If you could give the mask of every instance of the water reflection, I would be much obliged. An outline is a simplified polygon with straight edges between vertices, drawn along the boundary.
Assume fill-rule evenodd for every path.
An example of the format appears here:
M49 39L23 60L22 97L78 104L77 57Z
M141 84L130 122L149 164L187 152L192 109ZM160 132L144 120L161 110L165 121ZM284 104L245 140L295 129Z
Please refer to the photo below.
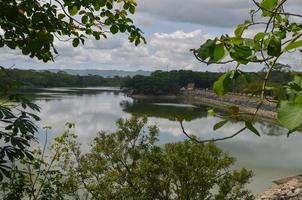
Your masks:
M154 101L122 101L121 106L124 112L129 113L132 115L136 115L140 116L144 115L150 117L160 118L167 119L172 121L176 121L180 119L184 120L185 121L190 121L207 116L207 111L205 107L197 107L189 105L173 103L154 103Z
M72 122L76 124L76 131L79 137L79 142L83 144L84 150L88 148L91 140L96 136L97 132L102 130L109 131L113 131L116 129L115 122L119 117L129 117L133 114L140 115L147 115L149 118L149 124L156 124L160 130L160 144L186 139L182 133L178 122L175 120L175 116L180 116L185 120L184 125L188 132L204 139L228 136L244 126L242 122L234 123L229 123L217 131L213 132L213 125L221 120L219 117L207 116L206 108L184 105L174 101L151 101L137 102L117 91L105 91L91 88L87 91L81 89L80 93L70 87L67 92L57 90L43 91L43 97L38 96L36 101L42 108L40 115L42 119L39 126L49 125L53 127L53 136L63 130L65 122ZM254 192L258 192L272 185L271 181L285 176L301 174L302 156L299 152L301 148L302 135L299 133L293 134L290 138L286 138L286 130L274 125L259 121L255 124L256 128L262 133L261 139L250 131L245 131L237 137L231 140L218 143L221 148L238 158L236 167L244 167L252 169L257 174L250 187ZM37 136L43 139L43 133Z

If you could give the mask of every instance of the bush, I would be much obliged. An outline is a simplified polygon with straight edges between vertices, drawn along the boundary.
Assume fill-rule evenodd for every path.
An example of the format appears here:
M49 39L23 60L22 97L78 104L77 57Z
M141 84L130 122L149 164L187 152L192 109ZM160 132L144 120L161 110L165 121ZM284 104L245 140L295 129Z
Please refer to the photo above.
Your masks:
M158 139L158 130L156 126L146 127L147 119L134 117L128 120L121 119L117 120L118 130L112 133L102 132L95 138L88 153L82 154L76 142L76 136L68 129L61 137L56 138L55 142L50 148L50 155L44 156L44 149L36 151L41 158L34 161L23 160L22 170L31 169L26 173L21 173L19 168L11 178L1 185L2 196L10 200L16 193L15 199L91 199L131 199L135 200L158 199L199 199L250 199L254 198L244 187L252 176L252 172L245 169L234 171L229 169L236 160L224 153L212 143L206 144L198 144L188 140L159 147L156 143Z

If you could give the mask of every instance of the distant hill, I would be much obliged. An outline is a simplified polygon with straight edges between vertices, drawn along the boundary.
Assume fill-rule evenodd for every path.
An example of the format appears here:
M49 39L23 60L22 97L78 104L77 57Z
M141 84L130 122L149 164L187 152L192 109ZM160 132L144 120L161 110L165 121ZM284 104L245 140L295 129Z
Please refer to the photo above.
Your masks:
M91 75L96 75L104 77L112 77L116 76L123 77L128 76L132 77L136 75L142 75L147 76L151 74L153 72L149 71L145 71L141 70L133 71L115 70L105 70L87 69L82 70L70 69L66 69L62 70L56 69L49 69L48 71L56 73L59 71L63 71L67 73L67 74L84 76Z

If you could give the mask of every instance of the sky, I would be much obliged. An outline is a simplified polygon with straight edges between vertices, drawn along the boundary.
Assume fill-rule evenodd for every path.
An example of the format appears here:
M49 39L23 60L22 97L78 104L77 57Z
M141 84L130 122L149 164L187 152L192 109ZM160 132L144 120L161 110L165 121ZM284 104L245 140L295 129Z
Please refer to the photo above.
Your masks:
M197 61L189 50L193 48L198 48L205 40L224 34L231 34L236 26L238 24L249 18L249 12L254 6L252 0L148 0L137 0L138 5L137 12L132 17L136 25L143 30L148 44L136 47L128 42L127 37L122 34L118 34L99 41L91 40L86 41L85 46L81 46L75 49L70 43L56 41L55 45L59 53L54 62L44 63L36 59L32 59L22 55L19 50L10 50L6 48L0 48L0 65L8 67L13 66L17 68L30 69L97 69L106 70L113 69L134 71L139 70L146 70L150 71L159 70L175 70L184 69L200 71L225 71L233 67L232 65L213 65L207 66ZM301 54L291 54L284 57L279 62L292 65L295 70L299 69L302 63ZM301 0L288 0L289 4L286 8L290 11L302 12L302 4ZM250 71L260 70L263 66L259 65L243 66L243 70Z

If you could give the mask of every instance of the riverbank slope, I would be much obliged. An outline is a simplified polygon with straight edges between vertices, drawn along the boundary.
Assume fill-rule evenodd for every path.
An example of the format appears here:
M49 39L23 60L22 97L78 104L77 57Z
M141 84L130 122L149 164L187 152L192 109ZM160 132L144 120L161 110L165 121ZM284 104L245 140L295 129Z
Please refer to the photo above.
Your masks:
M207 90L184 90L180 94L176 95L151 96L145 95L131 95L132 98L140 100L151 99L164 99L162 100L171 99L175 99L179 100L183 103L186 103L198 106L203 105L214 107L220 109L225 109L230 106L237 106L241 112L248 114L254 114L260 101L259 97L249 96L245 94L231 93L226 94L222 97L217 96L213 91ZM262 104L257 113L257 116L261 118L265 118L269 120L276 120L276 110L277 104L272 102L268 100L264 100L263 104Z

